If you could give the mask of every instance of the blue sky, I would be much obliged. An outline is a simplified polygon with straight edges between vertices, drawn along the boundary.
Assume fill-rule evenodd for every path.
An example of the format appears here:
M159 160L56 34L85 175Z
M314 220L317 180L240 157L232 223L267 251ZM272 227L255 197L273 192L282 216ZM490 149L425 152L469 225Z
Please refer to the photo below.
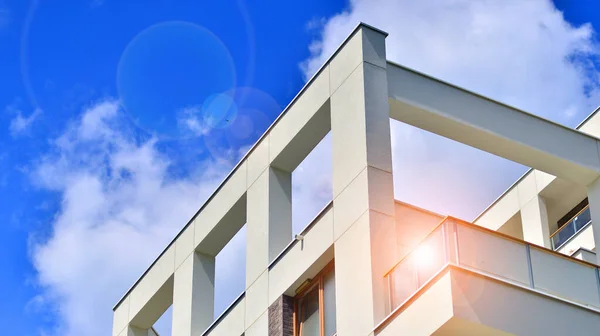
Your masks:
M388 31L388 58L573 127L600 104L599 45L598 38L600 3L596 1L537 1L459 2L445 7L428 0L418 4L407 1L327 1L307 0L302 2L225 0L219 1L0 0L0 270L0 324L9 335L101 335L110 332L111 306L186 221L252 142L256 140L359 19ZM469 219L477 214L518 176L525 168L406 126L392 123L396 198ZM326 164L318 166L328 154L327 139L295 175L296 210L295 227L297 231L330 197ZM95 293L84 296L78 286L88 282ZM222 307L228 304L233 293L219 300ZM439 189L454 190L455 195L436 193ZM418 185L433 178L435 185ZM93 331L82 326L99 326Z

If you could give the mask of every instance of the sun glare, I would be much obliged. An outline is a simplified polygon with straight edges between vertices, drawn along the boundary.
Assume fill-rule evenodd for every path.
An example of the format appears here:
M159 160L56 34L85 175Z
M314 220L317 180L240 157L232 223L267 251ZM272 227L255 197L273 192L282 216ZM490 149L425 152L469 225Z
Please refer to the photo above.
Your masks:
M414 255L414 261L417 266L422 267L426 267L432 264L433 260L433 253L434 255L432 248L427 244L422 244L415 250Z

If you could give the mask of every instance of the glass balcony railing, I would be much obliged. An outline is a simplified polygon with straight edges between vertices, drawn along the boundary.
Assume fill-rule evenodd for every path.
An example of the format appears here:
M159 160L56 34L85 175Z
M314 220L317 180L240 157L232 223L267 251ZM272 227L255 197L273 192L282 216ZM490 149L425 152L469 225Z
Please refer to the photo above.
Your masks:
M555 296L596 309L600 308L600 281L598 268L593 264L563 255L557 252L466 222L448 217L385 275L387 283L391 316L420 292L435 278L450 267L461 269L525 288Z
M443 241L445 237L443 231L447 226L441 225L429 234L417 247L397 264L387 276L392 310L413 295L417 290L425 284L440 270L448 263L447 252L443 251L445 245Z
M591 223L591 215L590 211L589 206L587 206L569 221L562 226L550 236L553 250L557 250L565 244L568 240L574 236L590 223Z

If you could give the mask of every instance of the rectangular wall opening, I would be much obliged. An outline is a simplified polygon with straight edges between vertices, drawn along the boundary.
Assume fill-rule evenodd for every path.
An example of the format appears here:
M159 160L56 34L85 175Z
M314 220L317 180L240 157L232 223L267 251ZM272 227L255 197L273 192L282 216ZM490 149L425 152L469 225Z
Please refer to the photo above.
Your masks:
M301 233L306 227L332 199L332 171L331 132L329 132L292 172L292 236Z
M451 215L470 221L489 205L519 177L526 171L526 167L500 157L401 122L391 119L391 131L394 184L394 195L396 199L432 211L445 215Z
M214 308L214 319L218 318L234 301L238 296L244 292L246 283L246 226L245 223L242 227L220 251L216 256L215 261Z
M155 333L160 336L172 336L172 306L170 306L161 316L154 324L152 327L154 332ZM151 335L152 330L149 334Z

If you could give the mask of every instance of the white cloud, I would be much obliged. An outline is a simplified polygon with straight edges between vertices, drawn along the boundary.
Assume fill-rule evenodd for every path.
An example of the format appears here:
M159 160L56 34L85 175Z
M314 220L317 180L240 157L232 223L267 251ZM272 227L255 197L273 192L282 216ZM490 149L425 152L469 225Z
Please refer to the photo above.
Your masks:
M199 169L194 173L177 178L170 177L168 171L173 163L159 148L159 143L153 139L146 141L137 140L123 122L125 118L117 102L108 100L91 106L60 136L52 142L52 150L31 168L32 181L37 187L55 192L60 199L60 206L51 223L49 236L40 239L34 236L32 257L43 292L30 305L36 309L49 308L57 312L59 324L53 335L105 335L110 333L113 306L200 206L238 159L247 152L249 146L221 149L218 158L196 163ZM320 160L321 155L330 157L326 139L294 173L294 218L295 230L299 231L331 197L330 182L331 159ZM245 230L241 230L217 257L215 306L218 315L245 287ZM157 322L156 327L162 335L170 334L170 310ZM314 178L319 173L323 173L322 178Z
M40 117L42 113L41 109L37 108L28 116L26 116L19 110L14 109L9 107L8 110L16 114L16 116L10 121L9 130L13 137L25 134L29 131L34 122Z
M567 22L548 0L527 1L515 0L489 1L456 0L444 2L433 0L351 0L349 10L332 17L310 23L310 27L320 26L319 37L310 45L311 57L301 64L306 77L310 76L330 55L358 22L362 21L387 31L389 35L386 42L388 59L550 119L573 126L596 107L600 102L600 75L597 68L599 46L595 42L591 24L575 27ZM512 163L397 122L392 122L396 197L417 204L450 214L472 217L499 194L524 169Z
M201 136L206 135L210 131L210 127L207 126L204 121L202 115L202 108L199 106L192 106L184 108L177 112L177 124L183 135Z
M52 303L58 315L59 325L55 333L59 335L109 335L112 325L112 306L189 219L230 169L235 158L228 162L207 160L198 164L198 170L187 177L175 178L169 175L170 160L158 151L156 141L139 141L121 126L119 104L114 101L105 101L91 107L54 142L52 151L35 164L32 175L35 184L41 188L55 191L60 199L60 207L51 224L51 232L48 237L35 240L32 251L33 260L43 292L37 302Z
M105 335L110 333L112 306L179 230L232 166L232 161L210 160L198 163L198 171L188 176L175 178L168 174L172 163L159 149L156 141L137 141L120 122L121 114L117 102L107 101L92 106L53 143L53 151L34 166L33 178L39 187L57 192L61 201L59 211L51 224L51 235L35 242L32 254L44 293L36 302L54 302L61 324L56 333L62 335ZM440 5L440 1L354 0L348 12L312 23L321 27L321 38L310 47L314 55L304 64L307 76L320 65L359 20L389 31L387 58L550 118L571 124L590 111L598 101L598 75L590 71L590 58L597 56L590 26L575 28L570 26L548 1L453 1ZM443 212L467 217L475 213L498 194L520 169L505 161L408 126L393 122L395 189L398 198ZM294 199L313 212L317 201L323 203L330 197L330 143L327 139L294 174ZM191 133L202 134L205 130L197 110L180 114L180 127ZM300 229L310 217L296 219L307 213L298 208L293 223ZM229 150L236 159L246 148ZM503 174L508 168L512 174Z

